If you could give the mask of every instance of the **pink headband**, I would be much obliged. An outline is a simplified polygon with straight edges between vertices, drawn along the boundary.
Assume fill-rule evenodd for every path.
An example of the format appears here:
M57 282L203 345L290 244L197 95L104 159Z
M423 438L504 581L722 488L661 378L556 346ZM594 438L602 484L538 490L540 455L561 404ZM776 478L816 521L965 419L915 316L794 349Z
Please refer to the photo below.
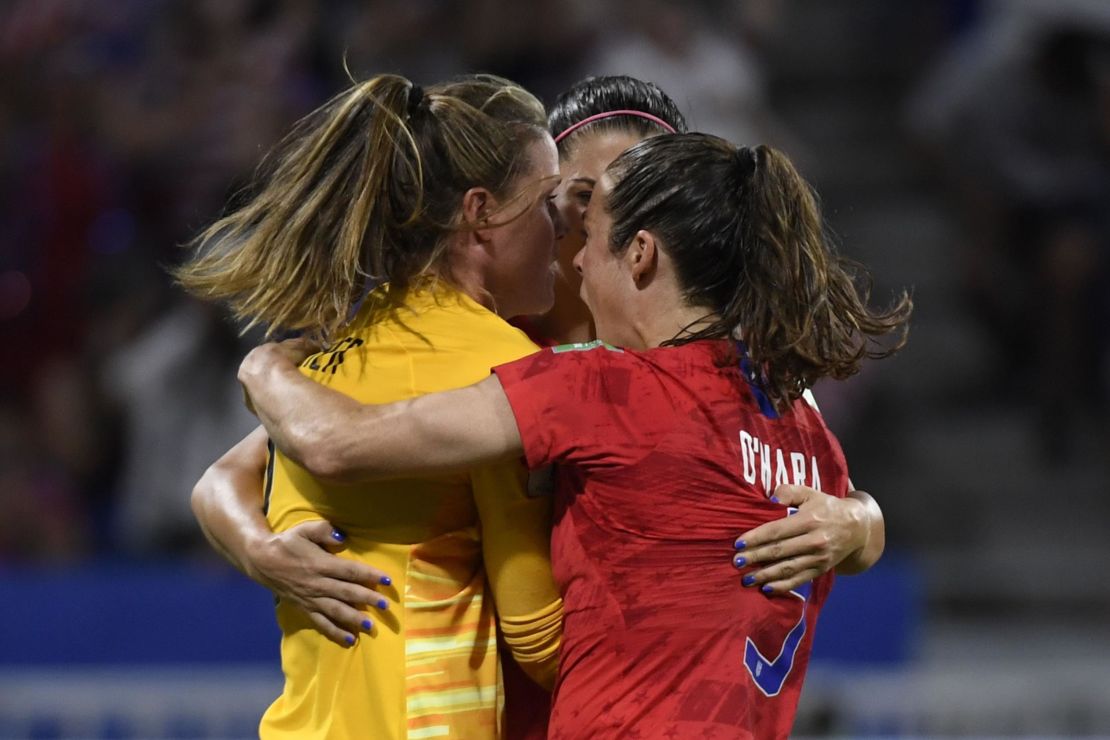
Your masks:
M590 116L570 126L554 138L556 144L573 132L582 127L590 123L612 117L623 115L638 117L648 120L660 126L670 133L676 133L675 128L662 119L651 114L640 111L632 110L617 110L601 113Z

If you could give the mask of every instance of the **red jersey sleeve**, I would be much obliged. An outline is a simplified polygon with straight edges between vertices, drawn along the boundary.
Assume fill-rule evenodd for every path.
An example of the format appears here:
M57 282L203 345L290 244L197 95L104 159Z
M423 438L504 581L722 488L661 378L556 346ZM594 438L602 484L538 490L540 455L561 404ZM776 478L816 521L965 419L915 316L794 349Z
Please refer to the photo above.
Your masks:
M630 433L634 428L636 409L629 402L636 364L634 355L598 342L551 348L493 369L500 381L513 411L523 443L527 466L534 469L553 463L570 463L590 467L613 467L633 463L640 454L636 446L637 435Z

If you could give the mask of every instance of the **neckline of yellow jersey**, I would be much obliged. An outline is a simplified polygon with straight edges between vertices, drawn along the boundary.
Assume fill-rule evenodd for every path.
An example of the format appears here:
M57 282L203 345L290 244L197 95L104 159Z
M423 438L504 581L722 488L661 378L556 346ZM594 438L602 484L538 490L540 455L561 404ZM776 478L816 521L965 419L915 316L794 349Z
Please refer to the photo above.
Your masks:
M433 279L418 285L411 286L406 294L404 302L394 307L384 315L389 316L394 310L407 309L411 312L418 312L434 305L442 308L456 306L481 315L488 315L501 321L506 320L480 303L461 289L441 279ZM387 308L384 304L385 294L388 289L388 283L383 283L372 290L364 299L349 323L351 327L365 325L368 312L377 308Z

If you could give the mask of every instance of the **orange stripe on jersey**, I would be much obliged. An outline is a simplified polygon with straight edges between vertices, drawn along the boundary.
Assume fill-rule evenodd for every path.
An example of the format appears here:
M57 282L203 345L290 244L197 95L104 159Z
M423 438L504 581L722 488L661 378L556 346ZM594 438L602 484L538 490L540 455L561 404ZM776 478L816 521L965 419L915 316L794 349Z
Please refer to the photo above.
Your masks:
M414 639L456 634L460 631L476 631L480 627L479 622L475 621L455 628L449 626L423 629L406 628L406 637Z

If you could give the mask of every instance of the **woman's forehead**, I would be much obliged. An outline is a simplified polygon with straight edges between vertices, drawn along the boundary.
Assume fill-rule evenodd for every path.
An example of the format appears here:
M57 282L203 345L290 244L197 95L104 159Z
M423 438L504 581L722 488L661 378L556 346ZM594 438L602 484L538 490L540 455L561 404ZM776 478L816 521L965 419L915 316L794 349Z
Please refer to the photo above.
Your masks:
M586 210L585 219L588 221L596 221L596 219L606 213L607 202L607 198L612 186L612 181L608 173L604 173L598 180Z
M581 133L581 138L575 141L569 157L562 163L567 179L580 177L597 180L608 165L624 151L642 140L641 136L625 131L613 130L594 132Z
M608 172L603 172L597 182L595 194L602 199L605 199L611 191L614 185L614 181L612 175Z
M534 174L544 178L553 176L558 177L560 174L558 154L556 147L550 136L543 136L532 142L528 147L528 155L534 169Z

